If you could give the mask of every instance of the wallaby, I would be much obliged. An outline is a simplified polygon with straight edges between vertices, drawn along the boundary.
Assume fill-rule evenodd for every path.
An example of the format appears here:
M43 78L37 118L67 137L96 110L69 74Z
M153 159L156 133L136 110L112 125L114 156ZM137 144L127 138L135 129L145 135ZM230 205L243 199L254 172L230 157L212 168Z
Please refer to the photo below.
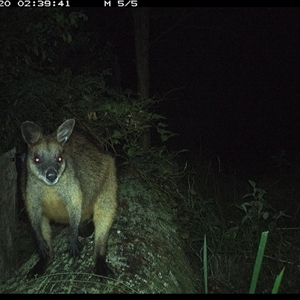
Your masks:
M106 263L107 243L110 230L116 217L117 201L117 187L116 170L114 158L107 154L103 153L84 134L74 131L75 119L68 119L60 125L53 134L44 136L39 126L32 122L28 121L23 122L21 128L22 135L28 146L28 152L21 176L21 189L27 211L38 242L39 260L29 272L27 278L44 273L52 257L53 251L51 244L51 232L50 221L70 224L70 232L69 251L72 256L78 256L82 247L78 239L79 225L92 218L94 225L94 258L95 262L94 273L105 276L113 276L112 272Z

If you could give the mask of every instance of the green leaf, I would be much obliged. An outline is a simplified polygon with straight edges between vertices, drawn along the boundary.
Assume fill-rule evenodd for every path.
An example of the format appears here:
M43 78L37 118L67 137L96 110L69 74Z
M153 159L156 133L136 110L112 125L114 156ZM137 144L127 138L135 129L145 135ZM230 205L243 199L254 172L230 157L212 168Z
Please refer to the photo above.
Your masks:
M250 193L245 195L241 198L252 197L253 197L253 193Z
M161 135L161 139L163 143L164 142L168 140L169 138L169 136L163 135Z
M241 207L246 213L247 211L247 207L249 207L253 206L252 201L251 203L245 202L242 204L241 203Z
M126 153L127 153L128 156L131 157L134 155L134 150L131 148L129 148Z
M64 17L61 13L57 12L56 14L55 12L55 18L57 23L61 25L62 24L64 23Z
M274 284L271 294L277 294L282 280L285 268L285 266L280 273L276 278Z
M67 34L67 42L70 44L72 41L72 37L68 32Z
M152 114L151 117L153 120L157 120L162 119L162 116L157 114Z
M267 240L268 235L268 231L264 232L262 232L259 246L257 254L256 261L254 266L253 273L250 286L249 293L250 294L254 294L255 292L258 279L262 263L264 252Z
M244 216L241 223L243 224L249 220L250 219L251 219L249 215L245 215L247 216Z
M168 125L164 123L160 122L159 122L157 126L157 127L161 128L159 127L167 127Z
M269 213L268 212L264 212L262 215L263 219L266 220L268 219L269 215Z
M256 185L256 183L254 181L248 180L248 181L251 185L254 189Z
M186 232L181 233L181 237L184 239L188 239L190 235L189 232L185 231Z
M72 12L69 16L71 25L75 26L76 28L77 22L77 16L73 13Z
M238 226L234 226L236 227L232 227L226 232L225 232L224 236L227 238L234 239L236 238L239 228Z
M123 134L119 131L117 130L116 129L111 137L115 139L119 139L123 137Z

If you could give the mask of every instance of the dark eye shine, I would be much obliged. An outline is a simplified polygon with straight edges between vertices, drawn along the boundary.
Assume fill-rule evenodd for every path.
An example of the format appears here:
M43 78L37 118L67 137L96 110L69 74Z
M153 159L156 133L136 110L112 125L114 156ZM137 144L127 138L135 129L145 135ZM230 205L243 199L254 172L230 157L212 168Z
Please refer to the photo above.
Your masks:
M57 162L62 162L63 160L63 159L60 155L57 159Z
M40 163L40 158L38 157L34 157L34 162L36 163Z

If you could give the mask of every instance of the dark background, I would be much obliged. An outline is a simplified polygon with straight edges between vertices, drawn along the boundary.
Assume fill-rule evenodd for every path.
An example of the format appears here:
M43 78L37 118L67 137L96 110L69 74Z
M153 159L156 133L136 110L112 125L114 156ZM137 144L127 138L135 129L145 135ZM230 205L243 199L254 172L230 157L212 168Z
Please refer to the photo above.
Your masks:
M154 111L166 117L165 123L169 124L169 130L179 134L168 142L168 146L178 150L186 148L195 153L205 152L212 156L217 155L222 160L229 160L237 164L248 165L265 162L272 156L285 151L289 159L297 158L300 146L298 134L300 126L299 118L300 106L299 75L300 35L300 8L264 7L159 7L150 6L149 11L150 28L149 35L150 97L165 98ZM55 23L51 25L42 21L36 13L40 8L36 7L31 10L24 7L2 9L3 42L8 44L3 48L2 81L6 83L2 97L3 109L19 109L14 104L28 101L20 93L39 100L37 104L31 99L32 110L39 104L43 110L40 94L46 94L48 86L42 86L42 78L30 77L31 69L24 63L20 64L26 54L33 60L32 67L35 73L34 66L39 66L46 76L48 72L44 62L39 63L41 52L45 49L46 57L51 58L59 75L54 75L62 88L62 93L70 94L64 82L59 82L59 76L68 82L68 77L63 75L63 70L69 68L74 78L78 75L86 76L96 70L100 72L106 68L112 68L112 77L107 76L107 86L128 89L138 93L137 80L135 46L135 33L133 11L141 8L127 7L103 7L103 1L96 6L93 2L91 7L74 7L75 3L70 1L71 7L55 8L65 10L67 16L73 12L82 12L87 15L88 21L79 22L78 32L73 35L73 41L68 45L59 42L64 31L54 18L45 19ZM108 48L112 58L106 65L101 64L102 49ZM53 11L54 16L57 9L45 8L43 13ZM160 140L154 134L152 140L155 146ZM52 111L59 109L59 102L55 101ZM15 88L14 95L9 94L13 84ZM139 0L138 4L142 6L147 2ZM15 117L20 124L23 118ZM43 41L43 29L47 42ZM169 4L160 1L160 5ZM5 70L7 62L9 71ZM19 13L11 13L15 9ZM37 59L35 53L40 54Z
M229 158L237 157L241 160L263 160L283 150L297 153L299 148L299 61L300 49L299 36L300 30L299 21L300 13L299 8L250 8L222 7L158 8L150 7L150 80L151 96L175 90L167 95L169 99L161 104L158 111L165 115L171 130L178 133L179 137L173 139L173 145L179 148L186 147L192 150L207 148L210 152ZM132 9L100 8L84 9L93 25L97 26L104 41L110 41L118 58L121 72L122 87L137 90L135 63L134 34Z

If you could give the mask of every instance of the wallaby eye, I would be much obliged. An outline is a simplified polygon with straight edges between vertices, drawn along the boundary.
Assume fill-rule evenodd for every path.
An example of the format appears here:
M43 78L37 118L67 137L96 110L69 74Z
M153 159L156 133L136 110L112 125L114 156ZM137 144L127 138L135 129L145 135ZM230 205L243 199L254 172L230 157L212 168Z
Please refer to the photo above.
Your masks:
M63 159L60 155L57 159L57 162L62 162L63 160Z
M36 163L40 163L40 158L38 157L34 157L34 162Z

